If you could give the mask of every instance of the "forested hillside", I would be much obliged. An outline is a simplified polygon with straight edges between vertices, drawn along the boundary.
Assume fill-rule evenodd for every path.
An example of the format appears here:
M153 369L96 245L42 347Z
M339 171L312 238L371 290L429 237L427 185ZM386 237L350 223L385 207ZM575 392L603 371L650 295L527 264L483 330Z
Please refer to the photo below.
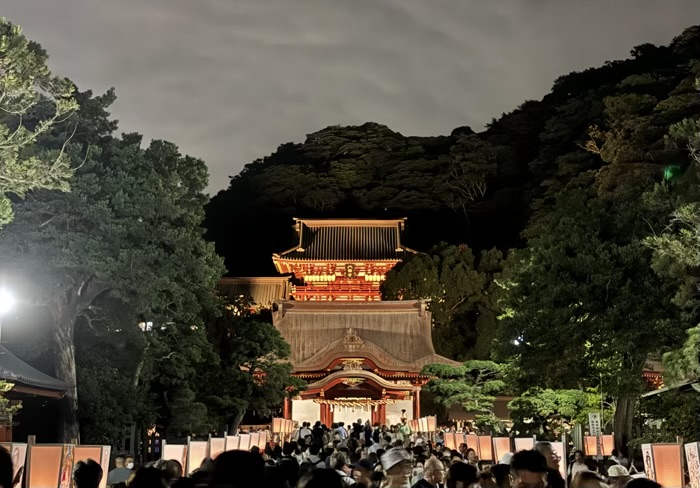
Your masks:
M687 162L685 147L665 144L671 124L700 113L695 79L700 73L700 26L683 31L669 46L640 45L631 51L631 58L559 77L543 100L530 101L492 121L482 133L464 126L447 135L435 137L405 136L375 122L353 127L330 127L309 135L303 143L283 143L274 154L248 164L240 174L233 177L230 186L212 199L207 212L208 238L215 241L231 275L266 275L274 272L269 255L293 244L292 217L409 217L408 246L427 251L437 242L464 243L477 250L495 247L504 250L525 245L521 236L533 209L546 207L568 181L589 170L595 170L599 191L612 192L623 182L633 179L656 181L681 173Z

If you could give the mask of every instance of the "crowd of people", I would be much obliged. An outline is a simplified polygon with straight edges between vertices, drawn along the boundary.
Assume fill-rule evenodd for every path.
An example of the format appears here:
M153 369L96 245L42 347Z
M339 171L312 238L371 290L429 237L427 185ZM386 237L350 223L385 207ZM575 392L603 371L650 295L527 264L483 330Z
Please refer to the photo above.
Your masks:
M411 432L404 420L399 425L389 428L359 422L347 427L341 423L327 427L318 422L314 425L303 423L287 442L269 441L263 450L255 447L248 451L227 451L213 459L205 459L199 467L187 475L178 461L164 460L138 467L134 466L132 457L118 457L115 461L116 467L107 474L107 485L112 488L343 488L350 487L362 488L565 488L567 481L560 473L560 458L548 442L537 443L535 449L506 454L497 463L479 460L476 451L465 444L454 450L447 449L438 438ZM603 463L585 457L581 451L575 451L570 459L567 482L571 488L661 488L658 484L645 478L642 467L626 466L627 460L616 454ZM76 464L74 474L75 488L98 488L104 474L98 462L90 460ZM0 460L1 487L10 487L4 483L8 471L11 482L12 462L5 450Z

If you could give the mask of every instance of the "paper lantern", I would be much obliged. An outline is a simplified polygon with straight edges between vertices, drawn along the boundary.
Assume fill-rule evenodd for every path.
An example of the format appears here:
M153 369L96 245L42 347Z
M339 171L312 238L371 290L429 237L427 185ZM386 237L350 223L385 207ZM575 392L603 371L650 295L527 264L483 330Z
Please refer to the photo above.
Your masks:
M162 448L162 452L161 459L166 460L175 460L179 462L185 471L187 464L187 445L175 444L169 444L163 440Z
M251 438L250 434L240 434L239 437L240 438L239 445L239 450L248 451L250 450L251 444Z
M614 435L603 435L602 440L603 456L612 456L612 452L615 448Z
M597 452L597 436L584 436L584 452L586 456L595 456Z
M284 419L278 418L273 418L272 421L272 429L273 433L281 433L282 431L282 424Z
M83 461L90 459L100 464L104 473L109 473L109 466L111 450L111 446L79 445L81 446L75 446L74 453L74 464ZM99 486L102 488L106 488L107 484L107 476L103 476Z
M478 436L478 447L477 451L480 460L488 461L492 461L494 460L492 444L492 436Z
M493 460L496 462L500 461L507 453L511 452L511 441L509 437L494 437L492 440L493 444L494 458Z
M26 464L28 469L24 470L27 474L27 488L42 488L48 486L62 488L70 488L72 484L72 477L74 465L74 454L75 446L71 444L50 444L38 445L34 444L28 446L28 452Z
M652 479L666 488L681 488L685 486L682 462L682 448L681 444L669 443L667 444L651 444L651 462L653 466L653 471L654 477Z
M202 463L207 457L208 441L189 441L188 446L187 465L186 472L188 476L197 469L201 467Z
M456 449L455 433L449 432L447 432L443 434L444 444L446 448L451 450Z
M427 431L432 433L437 431L437 421L436 416L429 416L431 417L427 417Z
M688 470L690 481L690 488L700 488L700 443L696 442L685 444L686 465Z
M220 454L226 451L226 438L222 437L213 437L209 439L208 456L213 460L217 458Z
M260 448L260 433L256 432L251 434L251 443L250 447L256 447Z
M226 439L226 451L238 450L239 446L240 438L237 436L226 436L225 441Z
M534 438L514 438L515 448L515 452L526 450L532 450L534 447Z
M476 435L470 434L466 434L464 442L467 444L468 448L472 448L476 451L478 456L478 447L479 449L478 440L478 436Z

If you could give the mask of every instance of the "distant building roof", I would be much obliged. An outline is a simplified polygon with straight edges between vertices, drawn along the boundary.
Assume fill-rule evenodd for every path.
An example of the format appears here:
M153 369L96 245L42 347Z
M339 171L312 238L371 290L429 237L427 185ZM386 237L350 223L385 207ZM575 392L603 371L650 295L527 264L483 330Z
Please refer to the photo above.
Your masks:
M257 308L271 308L273 303L278 300L284 300L289 297L290 285L288 277L230 277L220 279L215 288L217 293L228 298L243 299L251 302Z
M0 379L13 383L15 383L15 390L19 392L33 393L41 396L41 390L49 390L49 396L56 396L57 392L61 396L67 391L67 387L66 383L44 373L26 363L17 357L4 347L0 345ZM26 389L22 389L23 386L31 387L30 390Z
M425 365L436 363L455 365L461 364L438 355L434 349L431 333L431 314L426 308L426 302L417 300L399 301L359 302L313 302L287 301L279 302L277 309L273 314L273 323L291 347L290 361L296 373L324 370L334 360L340 358L368 358L382 370L420 372Z
M397 261L403 259L407 252L415 252L401 244L401 234L404 227L405 219L370 220L358 219L295 219L299 243L292 248L282 253L273 255L273 260L281 259L286 260L351 261Z

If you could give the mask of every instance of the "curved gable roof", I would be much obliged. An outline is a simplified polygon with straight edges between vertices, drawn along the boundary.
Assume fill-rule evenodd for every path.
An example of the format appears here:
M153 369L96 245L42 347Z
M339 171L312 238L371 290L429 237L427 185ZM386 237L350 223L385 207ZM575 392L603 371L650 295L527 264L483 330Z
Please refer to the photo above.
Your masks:
M382 369L400 371L420 372L425 365L433 363L460 364L436 354L431 338L431 317L423 301L401 301L365 302L360 303L346 302L306 302L288 301L278 302L278 309L273 315L274 324L291 347L290 360L296 372L324 370L335 359L342 357L365 357L372 360Z

